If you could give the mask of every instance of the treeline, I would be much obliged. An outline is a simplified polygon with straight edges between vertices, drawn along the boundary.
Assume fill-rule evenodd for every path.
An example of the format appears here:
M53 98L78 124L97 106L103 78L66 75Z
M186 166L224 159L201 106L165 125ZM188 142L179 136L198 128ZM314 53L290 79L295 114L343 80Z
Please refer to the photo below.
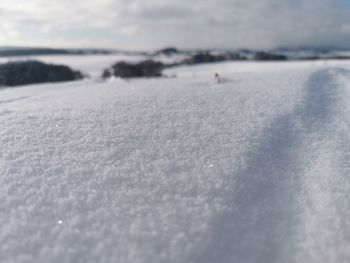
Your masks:
M196 65L206 63L211 63L227 61L243 61L249 59L237 53L229 52L221 54L213 54L208 51L203 51L205 52L200 52L189 55L185 58L177 62L165 63L150 59L136 63L132 63L124 61L119 62L115 64L111 68L105 69L102 75L102 78L108 78L112 76L123 78L150 77L158 77L162 76L163 69L185 65ZM287 60L287 57L278 54L274 54L263 52L259 52L255 54L254 60L261 61L283 61ZM178 54L178 50L174 48L169 48L156 52L154 55L155 58L160 55L171 56Z
M32 56L53 55L79 55L100 54L111 54L115 52L110 50L96 49L64 49L42 48L2 48L4 49L0 49L0 57L6 57L27 56Z
M103 71L101 77L105 79L115 76L120 78L161 77L164 69L174 67L186 65L196 65L206 63L212 63L228 61L285 61L289 59L286 55L270 52L253 52L248 51L234 52L226 51L228 52L196 51L198 52L180 51L175 48L168 48L157 51L151 55L143 55L147 59L137 63L133 63L125 61L118 62ZM84 78L82 73L63 65L46 64L38 61L23 61L21 62L10 62L0 65L0 86L14 86L50 82L70 81ZM47 54L51 52L51 54L70 54L67 50L47 49L29 49L36 54ZM316 56L306 56L297 60L311 60L322 59ZM168 62L160 62L161 56L169 57ZM7 52L12 55L13 50L0 49L0 52ZM75 52L91 52L95 55L94 50L87 50L83 51L75 50ZM16 54L26 53L27 51L18 49ZM349 57L335 57L338 59L346 59ZM95 52L103 52L102 50L98 51Z
M0 86L15 86L31 84L51 82L55 82L70 81L84 78L81 72L73 70L67 66L61 65L46 64L41 62L35 61L25 61L23 62L10 62L0 65Z

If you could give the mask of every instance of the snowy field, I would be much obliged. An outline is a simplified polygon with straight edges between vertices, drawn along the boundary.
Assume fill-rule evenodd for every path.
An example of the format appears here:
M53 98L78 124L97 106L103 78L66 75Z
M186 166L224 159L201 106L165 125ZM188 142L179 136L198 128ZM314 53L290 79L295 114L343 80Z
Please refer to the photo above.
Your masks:
M96 263L281 263L341 263L350 261L350 61L265 63L225 63L174 69L165 73L178 78L144 79L127 81L119 80L102 82L91 79L69 83L37 85L0 90L0 262L15 263ZM110 57L93 64L97 57L85 57L86 61L55 57L78 69L96 73L114 62ZM219 72L224 80L219 85L213 80L215 72Z

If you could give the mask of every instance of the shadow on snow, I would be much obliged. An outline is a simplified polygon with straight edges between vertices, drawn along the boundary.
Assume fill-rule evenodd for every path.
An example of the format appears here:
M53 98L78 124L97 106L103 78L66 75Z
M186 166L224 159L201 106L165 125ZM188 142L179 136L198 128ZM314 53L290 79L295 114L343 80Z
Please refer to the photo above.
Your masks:
M293 235L300 222L299 215L302 202L298 197L298 193L302 192L303 160L299 152L300 146L307 143L303 138L308 134L322 130L323 126L332 119L340 93L339 87L335 82L334 73L344 74L348 72L340 69L318 71L311 76L305 85L305 94L300 104L290 113L279 117L264 131L257 148L247 154L247 162L231 180L232 190L225 194L225 205L231 207L212 220L208 241L201 254L194 257L194 262L208 263L217 262L223 263L242 262L247 263L252 262L269 263L288 258L295 254L297 241L293 242Z

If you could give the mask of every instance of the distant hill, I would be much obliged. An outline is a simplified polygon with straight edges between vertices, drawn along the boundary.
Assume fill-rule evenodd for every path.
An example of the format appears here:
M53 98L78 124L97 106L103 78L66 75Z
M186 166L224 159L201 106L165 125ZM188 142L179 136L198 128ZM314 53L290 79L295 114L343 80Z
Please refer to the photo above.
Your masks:
M96 49L92 48L72 49L61 48L23 47L15 47L5 46L0 48L0 57L32 56L63 55L105 55L116 54L121 55L140 56L157 61L161 61L167 64L173 64L177 65L184 64L194 64L212 62L236 60L256 60L260 61L269 60L303 60L310 59L314 60L319 59L350 59L350 49L339 47L283 47L267 50L231 49L210 49L206 50L198 49L185 50L174 47L168 47L153 52L139 51L125 51L114 49Z
M39 48L17 47L0 47L0 57L26 56L49 55L63 55L70 54L74 55L74 54L78 55L93 54L111 54L116 53L116 51L104 49L65 49L43 48Z

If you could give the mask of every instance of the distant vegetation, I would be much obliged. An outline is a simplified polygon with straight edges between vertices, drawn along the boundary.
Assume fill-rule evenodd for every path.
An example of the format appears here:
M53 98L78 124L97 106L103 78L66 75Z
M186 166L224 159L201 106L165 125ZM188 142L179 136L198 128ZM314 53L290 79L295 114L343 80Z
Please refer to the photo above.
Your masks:
M0 57L4 57L25 56L30 56L51 55L77 55L98 54L110 54L114 53L114 52L110 50L96 49L63 49L43 48L4 48L0 49Z
M283 55L270 53L264 52L257 52L254 56L254 60L259 61L283 61L288 60L287 56Z
M0 47L0 57L27 56L54 55L71 55L112 54L142 56L148 57L149 59L156 60L160 57L182 57L185 59L179 64L192 64L209 63L223 61L248 60L257 61L269 61L292 60L325 59L350 59L350 49L331 47L311 47L283 48L274 49L267 51L259 51L246 49L230 50L194 50L184 50L173 47L168 47L152 52L130 51L123 51L115 49L66 49L44 48L14 47Z
M206 52L200 52L196 53L189 58L184 60L183 63L186 64L196 64L209 63L226 61L241 60L245 60L247 59L239 54L230 52L219 54L212 54L208 51L204 51Z
M180 52L177 48L173 47L169 47L165 48L155 52L155 55L159 55L162 54L168 56L170 56L178 54Z
M4 57L15 56L22 56L41 55L53 55L64 54L68 54L70 53L66 50L62 49L38 48L15 48L13 49L8 49L0 50L0 56Z
M159 55L170 57L181 56L185 58L181 61L178 61L172 65L165 65L167 66L190 65L227 61L240 61L244 60L255 61L275 61L298 60L314 60L337 59L350 59L350 50L338 48L314 48L310 47L294 48L281 48L268 51L258 51L243 49L234 51L228 50L180 50L174 47L168 47L155 52L150 57L156 61Z
M148 60L137 63L131 63L122 61L115 64L110 68L112 69L106 69L103 73L102 77L107 78L113 75L114 76L124 78L147 77L158 77L162 76L162 71L164 67L163 63L159 62L156 62L152 60Z
M0 65L0 86L16 86L30 84L52 82L72 81L73 80L82 79L83 75L79 71L75 71L66 66L61 65L57 65L47 64L41 62L35 61L26 61L22 62L11 62L4 64Z
M105 79L113 76L123 78L154 77L161 77L163 69L185 65L194 65L230 61L275 61L298 60L315 60L338 59L350 59L350 50L329 48L310 48L306 47L298 48L281 48L268 51L257 51L244 49L238 50L182 50L175 47L168 47L152 52L127 52L115 50L101 49L63 49L41 48L26 48L0 47L0 57L27 56L54 55L71 55L112 54L127 55L146 58L145 60L137 63L133 63L125 61L116 62L113 66L103 71L102 76ZM73 80L78 79L83 77L81 73L74 71L68 67L64 66L60 66L50 65L34 61L28 61L26 62L16 62L0 65L0 86L12 86L36 83L52 82Z
M113 76L123 78L155 77L161 77L163 69L173 67L184 65L194 65L206 63L211 63L227 61L237 61L248 60L247 57L235 52L230 52L212 53L208 51L188 52L184 53L175 48L166 48L156 52L149 56L154 59L150 59L136 63L127 62L123 61L115 63L112 67L103 71L102 78L106 79ZM254 59L259 60L274 60L278 61L287 59L285 56L281 55L263 52L259 52ZM159 59L159 55L171 57L182 55L182 59L173 62L163 63L156 60Z

